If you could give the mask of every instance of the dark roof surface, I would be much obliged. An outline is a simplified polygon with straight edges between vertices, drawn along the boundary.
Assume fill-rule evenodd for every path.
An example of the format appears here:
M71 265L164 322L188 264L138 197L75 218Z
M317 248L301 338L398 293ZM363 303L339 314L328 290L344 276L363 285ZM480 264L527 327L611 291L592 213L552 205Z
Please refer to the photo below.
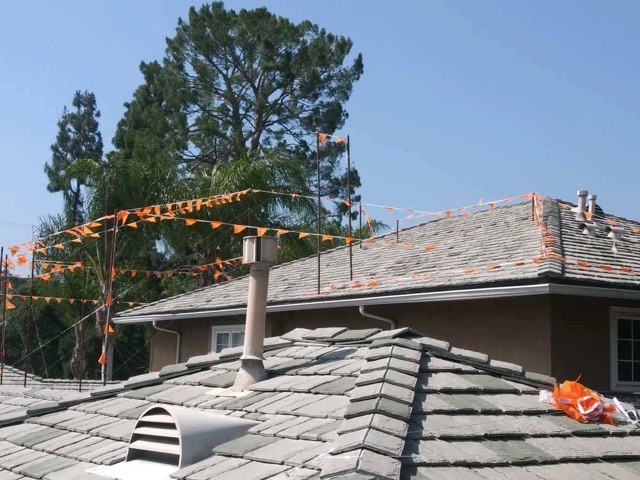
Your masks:
M596 239L583 234L569 204L546 198L538 198L542 227L534 219L532 201L480 211L466 215L444 218L402 230L397 244L395 233L353 247L354 281L349 280L349 249L343 246L322 254L321 261L321 294L317 294L317 258L314 256L273 267L270 274L269 304L280 304L436 290L551 281L585 283L604 286L617 286L637 288L640 284L640 224L610 215L598 214L591 220L599 224ZM248 276L173 297L119 313L115 319L125 321L156 314L192 313L244 307L247 298ZM603 229L611 224L624 228L623 240L617 243L617 254L612 251L613 242Z
M193 358L189 361L73 398L37 404L11 417L11 410L0 419L0 478L98 479L85 470L122 461L136 419L151 404L174 405L259 421L246 435L213 448L211 457L171 474L176 480L321 478L378 479L418 478L433 479L640 478L640 429L578 423L538 399L538 388L549 388L552 378L525 371L520 366L490 359L486 355L451 347L448 343L421 336L406 328L390 331L323 328L314 330L297 329L281 337L266 339L266 365L271 378L251 386L247 395L230 396L226 390L233 383L239 364L240 347ZM11 399L0 390L0 406L9 406Z

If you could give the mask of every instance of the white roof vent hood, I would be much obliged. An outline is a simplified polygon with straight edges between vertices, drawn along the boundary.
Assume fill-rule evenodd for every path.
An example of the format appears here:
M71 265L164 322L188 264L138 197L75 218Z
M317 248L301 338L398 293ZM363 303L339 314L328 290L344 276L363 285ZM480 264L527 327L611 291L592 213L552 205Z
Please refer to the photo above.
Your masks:
M215 446L245 435L251 427L255 426L259 422L181 407L155 405L149 408L140 416L134 428L130 441L125 461L108 467L97 467L89 471L108 478L124 480L146 478L163 479L168 478L171 473L212 456L212 450Z

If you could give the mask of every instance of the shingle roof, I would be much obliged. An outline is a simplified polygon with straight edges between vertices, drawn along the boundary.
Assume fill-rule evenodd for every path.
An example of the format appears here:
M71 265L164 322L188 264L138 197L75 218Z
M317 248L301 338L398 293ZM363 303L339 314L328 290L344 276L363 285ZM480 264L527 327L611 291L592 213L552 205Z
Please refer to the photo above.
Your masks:
M349 281L348 248L342 247L323 253L321 259L322 285L321 294L317 294L316 265L317 260L314 256L273 267L270 275L269 304L281 304L473 287L555 281L564 282L578 282L608 286L633 287L640 285L640 224L611 215L599 213L593 219L600 227L595 239L581 233L570 204L546 198L540 200L544 228L540 228L534 220L532 201L437 220L402 230L397 244L395 234L379 237L375 242L353 247L354 281ZM116 319L127 320L158 314L212 311L245 306L249 278L243 277L118 313ZM616 255L612 251L612 242L603 230L610 222L624 227L625 233Z
M45 378L28 373L26 374L26 387L31 388L37 387L58 390L79 390L79 381L71 379L61 379ZM24 371L9 365L2 366L2 382L0 386L19 386L21 387L25 385L25 376ZM82 391L88 391L102 386L102 382L94 380L82 380Z
M222 479L413 478L581 478L636 478L640 476L640 429L578 423L538 399L538 388L548 388L554 379L522 370L520 366L490 359L485 355L452 347L448 343L421 336L406 328L390 331L331 329L297 329L281 337L266 339L265 365L271 378L251 386L247 395L229 396L225 389L233 383L239 364L239 347L203 356L82 395L63 404L49 403L49 410L33 409L19 418L0 420L0 471L0 478L98 479L85 471L98 465L108 465L123 461L135 420L151 404L176 405L259 421L246 435L214 447L211 457L173 473L172 478L192 480Z

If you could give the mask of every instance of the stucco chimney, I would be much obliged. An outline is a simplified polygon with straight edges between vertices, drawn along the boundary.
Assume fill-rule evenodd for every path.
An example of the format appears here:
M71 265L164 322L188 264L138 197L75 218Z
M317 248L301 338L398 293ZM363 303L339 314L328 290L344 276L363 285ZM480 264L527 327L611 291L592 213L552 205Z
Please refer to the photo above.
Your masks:
M278 241L276 237L259 236L249 236L243 238L243 264L250 266L244 347L240 368L233 387L234 390L242 390L251 384L267 379L267 373L264 367L263 359L268 283L269 268L277 263Z
M588 211L591 217L595 214L596 206L597 195L593 194L588 196Z

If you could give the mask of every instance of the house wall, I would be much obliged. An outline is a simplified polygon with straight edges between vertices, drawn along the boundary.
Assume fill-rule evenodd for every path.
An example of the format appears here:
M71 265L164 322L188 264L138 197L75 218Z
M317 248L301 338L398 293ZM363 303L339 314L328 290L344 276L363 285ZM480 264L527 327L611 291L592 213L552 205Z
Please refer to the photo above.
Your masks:
M525 297L451 302L443 302L367 307L368 312L394 319L399 327L408 326L429 336L448 341L455 346L487 353L493 358L518 363L530 370L542 373L551 373L551 335L549 298L545 296ZM361 316L356 307L347 308L270 313L267 319L267 335L280 335L298 327L311 328L330 326L345 326L350 328L389 327L382 322ZM179 327L183 335L182 362L192 356L206 353L210 350L211 326L244 323L244 317L220 318L175 322L172 328ZM152 339L151 370L159 370L162 366L175 362L175 336L160 332Z
M606 391L610 389L610 334L609 327L611 307L640 308L640 302L588 297L557 295L551 295L551 302L552 370L559 382L568 379L574 379L581 375L581 383L600 391Z
M182 334L181 345L181 355L180 362L185 361L192 356L206 354L211 350L212 330L214 326L234 325L243 324L246 319L242 316L230 316L211 319L195 319L186 321L158 322L159 327L178 331ZM177 343L175 335L153 329L150 352L150 371L160 370L163 366L175 363L175 359ZM266 335L271 337L272 333L270 318L266 325Z

